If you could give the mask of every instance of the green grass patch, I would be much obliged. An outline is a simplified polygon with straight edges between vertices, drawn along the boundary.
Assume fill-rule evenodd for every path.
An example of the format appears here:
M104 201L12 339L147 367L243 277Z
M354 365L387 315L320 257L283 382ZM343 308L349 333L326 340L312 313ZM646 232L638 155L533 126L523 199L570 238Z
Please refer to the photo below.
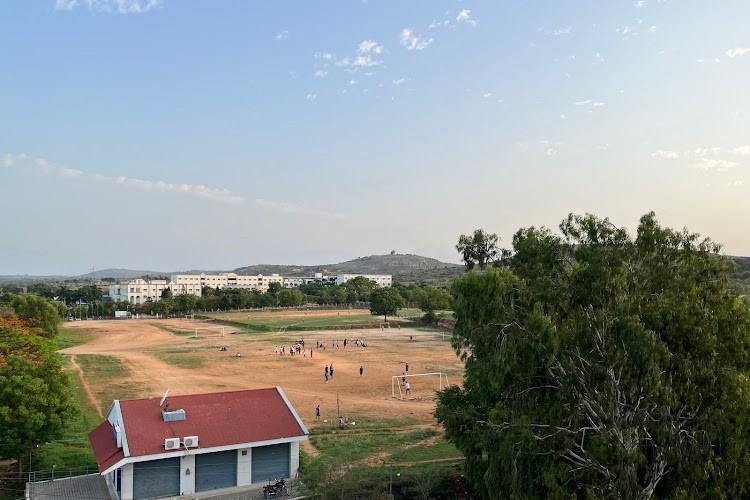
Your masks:
M159 359L160 359L172 365L183 368L198 368L202 367L204 363L204 359L196 355L189 351L181 350L176 350L172 351L163 351L159 353Z
M95 333L80 329L72 329L62 328L56 338L57 349L59 350L68 348L87 343L96 337Z
M426 445L420 445L420 444L393 452L390 456L390 460L397 463L402 462L415 462L453 458L463 458L461 452L450 442L442 439L435 443Z
M173 328L160 324L154 324L154 326L162 330L166 331L175 335L184 336L195 335L195 330L182 330Z
M118 359L110 356L88 355L76 355L77 362L84 372L86 380L96 380L100 389L95 392L102 404L102 410L105 414L114 399L131 399L137 396L140 388L127 381L131 371L121 364Z
M290 317L288 311L264 312L248 312L244 316L236 315L227 316L226 313L209 313L205 316L220 321L225 321L244 326L248 332L270 332L282 330L300 331L360 325L372 325L376 326L383 321L383 316L374 316L365 310L357 309L349 311L337 311L329 316L318 316L314 315ZM397 324L404 316L413 316L415 309L405 309L399 312L400 317L389 317L388 322Z
M348 462L362 460L374 454L420 442L436 435L437 431L429 428L403 432L394 432L390 430L367 433L359 432L348 434L344 431L336 434L311 436L310 441L324 455Z

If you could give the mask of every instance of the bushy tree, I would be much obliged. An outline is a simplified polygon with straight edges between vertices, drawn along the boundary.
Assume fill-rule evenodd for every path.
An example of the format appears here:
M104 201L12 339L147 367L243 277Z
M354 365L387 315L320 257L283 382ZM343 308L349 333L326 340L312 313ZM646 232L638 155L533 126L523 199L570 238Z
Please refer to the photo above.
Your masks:
M56 439L61 436L66 422L75 415L76 410L69 392L67 377L62 370L58 353L54 352L53 341L33 322L0 315L0 459L17 459L20 470L23 457L37 444Z
M512 254L507 254L502 267L465 275L453 284L455 323L453 345L466 363L464 388L452 387L440 393L436 413L448 436L466 456L466 475L483 497L552 498L741 498L750 495L750 387L747 380L750 357L750 308L727 286L731 263L719 254L718 246L693 234L661 227L652 212L642 217L635 238L603 218L570 215L560 226L562 237L546 229L526 228L515 233Z
M490 265L496 261L500 255L498 244L499 239L497 235L493 233L487 233L482 229L477 229L470 235L461 235L456 248L461 255L467 269L471 271L475 266L482 270L488 265Z
M392 288L376 288L370 295L370 312L374 315L384 315L384 321L387 321L387 316L396 314L398 310L404 306L405 302L403 298L398 291Z
M33 326L39 327L43 335L49 338L53 338L57 336L61 319L67 310L66 306L62 303L31 294L17 295L12 300L11 305L18 317L29 322Z
M278 295L279 305L283 307L294 307L302 305L304 298L304 294L299 290L295 288L286 288L281 290Z
M424 320L430 323L434 323L436 319L435 311L449 308L450 301L450 293L445 289L432 286L424 286L426 287L416 288L412 294L417 307L425 313Z

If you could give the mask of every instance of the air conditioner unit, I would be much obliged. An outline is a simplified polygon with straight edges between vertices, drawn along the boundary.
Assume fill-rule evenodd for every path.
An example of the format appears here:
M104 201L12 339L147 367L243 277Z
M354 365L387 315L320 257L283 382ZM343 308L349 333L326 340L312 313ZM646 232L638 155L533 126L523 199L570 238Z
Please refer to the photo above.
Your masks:
M187 436L183 438L183 443L186 448L197 447L198 445L198 436Z
M178 438L167 438L166 440L165 438L164 446L166 450L172 450L179 449L180 447L180 439Z

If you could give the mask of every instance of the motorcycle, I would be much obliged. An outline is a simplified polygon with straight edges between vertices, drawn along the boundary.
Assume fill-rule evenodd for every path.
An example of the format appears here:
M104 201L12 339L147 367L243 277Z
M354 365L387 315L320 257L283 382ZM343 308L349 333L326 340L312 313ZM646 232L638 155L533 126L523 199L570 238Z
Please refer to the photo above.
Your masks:
M269 479L269 484L264 487L264 498L266 499L275 497L280 494L283 494L289 497L289 493L285 483L284 478L277 480L272 484Z

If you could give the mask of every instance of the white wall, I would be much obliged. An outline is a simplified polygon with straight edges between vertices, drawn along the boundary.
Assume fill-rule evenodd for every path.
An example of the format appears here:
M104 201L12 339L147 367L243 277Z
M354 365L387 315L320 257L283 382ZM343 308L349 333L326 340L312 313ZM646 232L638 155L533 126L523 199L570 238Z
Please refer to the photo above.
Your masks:
M297 473L299 468L299 460L300 452L299 448L300 444L298 440L290 443L290 455L291 453L290 462L290 472L289 476L293 479L297 477Z
M252 481L252 448L237 449L237 486L251 485ZM245 451L245 456L241 453Z
M195 455L186 455L181 457L180 486L180 494L191 494L195 492Z
M121 470L121 500L133 500L133 490L134 468L132 463L124 464Z

